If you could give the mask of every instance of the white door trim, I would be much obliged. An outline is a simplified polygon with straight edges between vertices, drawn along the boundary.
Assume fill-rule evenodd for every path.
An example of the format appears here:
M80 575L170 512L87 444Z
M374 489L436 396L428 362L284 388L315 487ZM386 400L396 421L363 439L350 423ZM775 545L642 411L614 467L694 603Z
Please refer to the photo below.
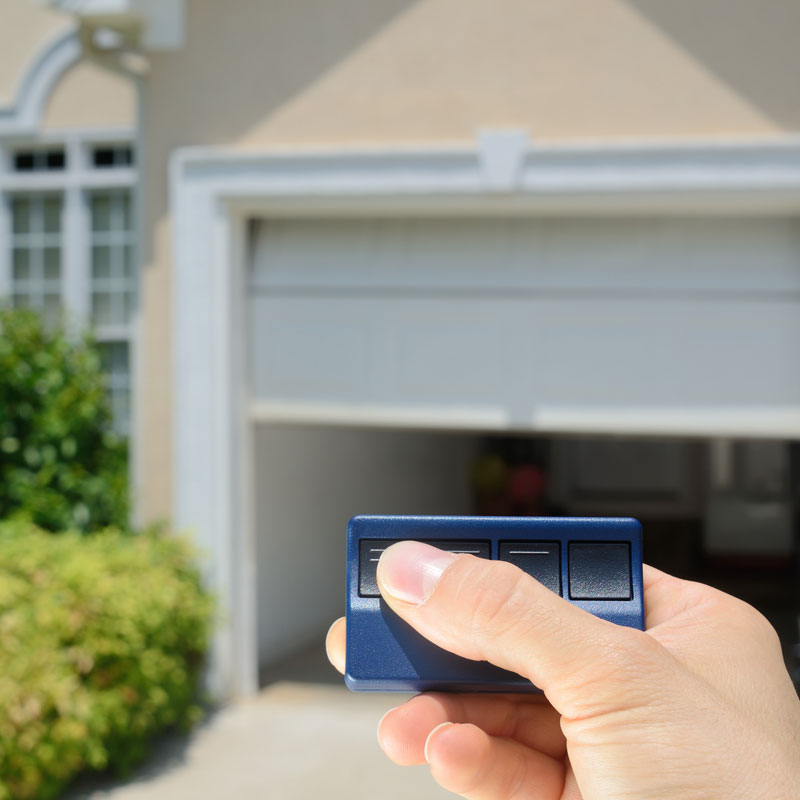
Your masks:
M512 215L547 214L672 214L705 213L778 215L800 213L800 139L687 143L632 143L606 145L535 146L520 131L484 131L474 145L424 149L363 149L245 153L212 148L176 150L170 166L174 259L173 308L174 361L174 521L179 529L192 530L209 559L208 578L219 595L223 614L213 647L209 686L219 698L252 693L257 686L252 457L249 452L250 404L246 371L245 222L251 216L439 214ZM551 419L550 426L591 429L598 423L591 410L575 417ZM751 410L721 420L720 436L753 416ZM670 432L690 433L689 424L673 412ZM618 420L631 433L651 420ZM796 412L788 410L784 422L800 433ZM281 411L255 407L255 420ZM310 422L317 410L307 412Z

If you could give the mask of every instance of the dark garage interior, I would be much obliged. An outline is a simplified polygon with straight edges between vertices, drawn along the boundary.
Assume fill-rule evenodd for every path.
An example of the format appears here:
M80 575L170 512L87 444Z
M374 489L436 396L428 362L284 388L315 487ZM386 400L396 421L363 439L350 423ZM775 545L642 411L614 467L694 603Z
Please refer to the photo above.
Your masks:
M280 436L325 436L326 459L315 458L313 467L299 461L295 466L312 485L323 486L318 502L330 504L343 478L325 464L347 463L358 440L367 446L348 472L355 476L378 462L388 485L380 499L370 490L368 480L342 491L348 498L329 513L338 520L330 535L340 537L342 556L346 519L357 513L417 513L563 516L635 516L643 525L645 562L685 579L706 583L738 597L758 608L779 632L789 670L798 684L798 622L800 611L797 498L800 475L797 444L782 440L726 440L626 437L589 437L360 430L340 428L315 433L313 427L293 432L282 430ZM297 640L295 648L274 658L262 655L261 684L283 679L338 682L339 678L328 666L322 647L324 628ZM329 620L342 613L341 588L335 580Z

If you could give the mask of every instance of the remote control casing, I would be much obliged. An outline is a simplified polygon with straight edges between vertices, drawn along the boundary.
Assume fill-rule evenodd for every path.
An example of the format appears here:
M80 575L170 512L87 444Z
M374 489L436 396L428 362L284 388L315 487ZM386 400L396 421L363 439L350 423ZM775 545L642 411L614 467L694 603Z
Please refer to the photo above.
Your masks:
M525 678L487 663L458 657L425 639L393 612L379 594L374 576L381 550L393 542L407 539L425 541L448 550L515 562L573 604L611 622L640 629L644 628L642 569L642 529L638 520L627 518L406 516L355 516L349 522L347 536L346 661L345 684L354 691L389 691L535 692L540 691Z

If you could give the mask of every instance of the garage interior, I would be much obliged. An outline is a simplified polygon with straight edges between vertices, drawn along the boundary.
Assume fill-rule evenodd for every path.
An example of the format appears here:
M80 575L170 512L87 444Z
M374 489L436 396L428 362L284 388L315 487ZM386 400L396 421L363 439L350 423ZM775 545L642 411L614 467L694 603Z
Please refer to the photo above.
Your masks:
M797 506L797 448L786 441L674 439L606 437L587 438L367 429L316 426L256 425L255 430L259 488L257 505L259 652L262 685L283 679L340 682L325 658L322 643L328 624L344 612L345 532L348 518L361 513L431 514L592 515L635 516L643 523L645 562L684 578L702 581L747 600L766 615L779 632L787 664L797 679L798 603Z

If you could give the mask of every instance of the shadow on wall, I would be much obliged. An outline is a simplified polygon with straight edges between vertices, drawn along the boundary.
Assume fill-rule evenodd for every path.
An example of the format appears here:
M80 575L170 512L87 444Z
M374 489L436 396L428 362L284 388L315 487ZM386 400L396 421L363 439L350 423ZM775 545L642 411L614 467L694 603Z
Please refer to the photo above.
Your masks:
M628 6L636 11L721 81L780 126L790 129L800 129L800 105L797 101L798 37L800 30L800 4L795 0L671 0L624 0Z
M159 131L170 128L171 121L177 123L182 138L173 145L190 145L180 124L188 108L204 143L230 143L281 105L304 90L419 0L308 0L293 3L282 0L239 0L223 11L218 0L195 0L188 9L186 39L191 44L174 55L168 53L153 55L154 66L160 77L146 92L156 92L169 102L157 102L161 99L149 93L148 102L169 113L171 119L160 116L157 122ZM176 70L170 69L170 62L177 59L181 66ZM193 86L185 86L185 75L191 75Z
M417 4L420 0L305 0L296 3L285 0L237 0L227 5L216 0L194 0L187 9L186 46L176 53L154 53L149 57L158 80L143 83L144 108L158 108L158 118L143 117L143 138L160 167L151 171L145 190L145 212L152 222L166 213L168 169L159 159L179 147L198 145L230 145L292 98L302 92L404 12ZM151 261L153 241L145 242L144 263ZM186 119L192 120L193 137L187 134Z

